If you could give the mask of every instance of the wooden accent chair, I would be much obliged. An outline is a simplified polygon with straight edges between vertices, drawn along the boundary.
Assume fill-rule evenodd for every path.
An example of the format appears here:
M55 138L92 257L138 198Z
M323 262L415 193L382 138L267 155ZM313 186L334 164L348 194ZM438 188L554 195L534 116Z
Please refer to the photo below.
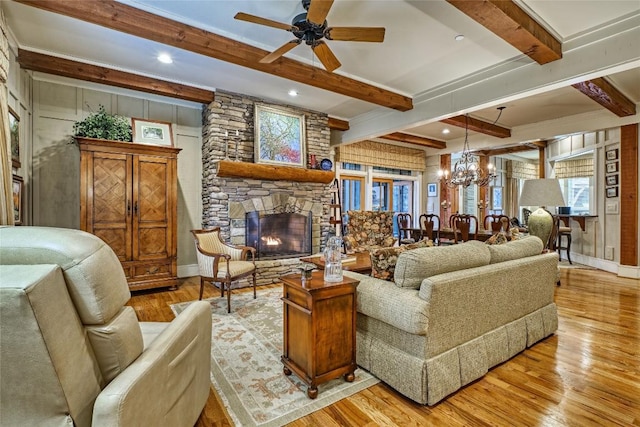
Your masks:
M457 214L453 216L453 226L455 243L460 243L465 242L471 240L477 240L478 224L478 220L476 216L468 214Z
M398 245L415 243L415 240L412 235L412 217L410 213L398 213L396 217L396 221L398 228Z
M220 227L215 227L210 229L196 230L191 230L195 240L200 277L200 287L199 300L203 297L204 282L220 283L221 297L224 297L225 287L227 292L228 311L230 314L231 292L231 283L252 274L254 299L256 298L256 281L255 248L244 246L234 246L224 243L220 235ZM252 260L247 260L250 253Z
M483 225L486 230L490 230L495 233L501 231L508 231L510 227L510 220L508 216L503 214L492 214L484 216Z
M421 230L422 238L427 238L435 242L439 245L439 241L440 219L438 215L434 214L421 214L419 218L419 223Z

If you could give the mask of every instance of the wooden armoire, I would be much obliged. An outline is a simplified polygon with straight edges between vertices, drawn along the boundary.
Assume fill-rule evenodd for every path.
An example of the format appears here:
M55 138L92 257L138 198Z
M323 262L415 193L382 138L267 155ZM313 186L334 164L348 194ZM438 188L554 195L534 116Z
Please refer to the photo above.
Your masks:
M177 283L177 156L180 149L169 147L87 138L77 138L81 155L80 189L81 229L100 237L113 249L121 262L131 290L137 290L161 287L174 287Z

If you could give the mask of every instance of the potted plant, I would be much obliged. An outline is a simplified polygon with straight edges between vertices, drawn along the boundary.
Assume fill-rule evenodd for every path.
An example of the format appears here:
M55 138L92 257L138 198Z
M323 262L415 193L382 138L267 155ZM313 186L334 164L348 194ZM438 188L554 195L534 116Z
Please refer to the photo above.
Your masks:
M81 121L76 122L73 126L73 133L75 137L82 137L103 139L128 142L132 142L132 128L129 119L123 116L108 114L105 110L104 106L100 105L98 111L90 114L88 117Z

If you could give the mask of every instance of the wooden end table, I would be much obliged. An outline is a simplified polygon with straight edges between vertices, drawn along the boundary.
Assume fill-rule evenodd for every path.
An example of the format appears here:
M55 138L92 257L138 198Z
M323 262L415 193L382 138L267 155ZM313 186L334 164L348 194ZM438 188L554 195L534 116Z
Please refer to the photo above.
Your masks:
M324 282L323 271L314 271L311 278L303 284L299 274L289 275L282 277L283 285L283 353L281 360L284 366L283 371L287 376L294 372L308 386L307 392L308 398L315 399L318 394L318 385L343 375L346 381L353 382L356 364L356 287L359 281L344 277L343 282L333 283Z

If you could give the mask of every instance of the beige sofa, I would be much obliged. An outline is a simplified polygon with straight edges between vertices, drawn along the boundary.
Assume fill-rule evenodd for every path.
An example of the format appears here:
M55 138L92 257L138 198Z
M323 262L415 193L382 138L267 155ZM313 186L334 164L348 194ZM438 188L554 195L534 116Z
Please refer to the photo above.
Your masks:
M195 302L171 323L139 323L133 308L124 305L131 297L121 265L113 251L99 238L78 230L37 227L2 227L0 231L0 425L8 426L193 426L206 403L210 388L211 316L207 302Z
M476 241L445 247L422 248L400 253L395 268L394 281L386 281L347 271L345 275L360 280L357 290L357 364L362 367L404 395L419 403L433 405L465 385L481 377L492 367L507 360L538 341L554 333L557 328L557 314L554 298L558 258L556 253L541 254L543 247L541 240L535 236L501 245L489 245Z

